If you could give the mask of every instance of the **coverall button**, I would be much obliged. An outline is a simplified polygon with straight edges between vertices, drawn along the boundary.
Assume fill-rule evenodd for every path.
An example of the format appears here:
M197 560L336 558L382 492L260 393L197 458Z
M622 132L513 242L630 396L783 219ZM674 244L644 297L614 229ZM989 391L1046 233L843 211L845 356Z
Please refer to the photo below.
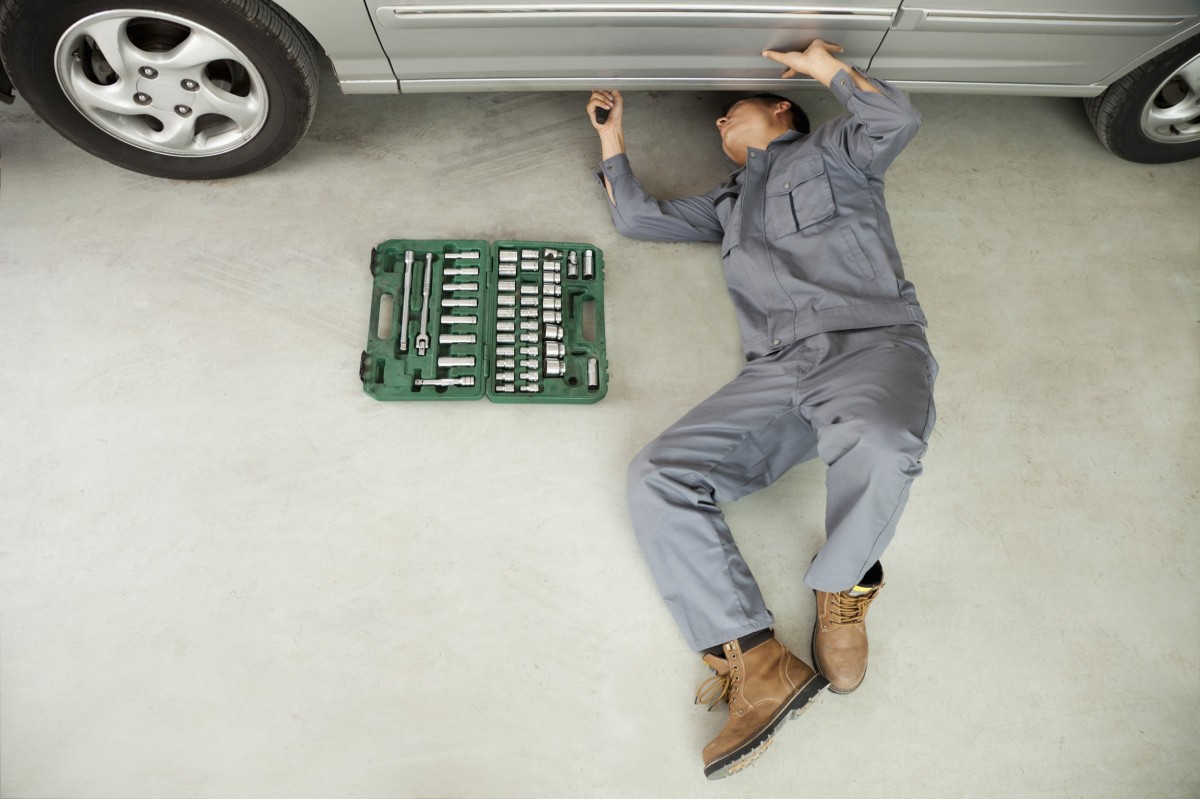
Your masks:
M786 182L783 184L783 188L788 189L790 188L790 182Z
M772 344L777 346L781 344L781 339L774 339Z

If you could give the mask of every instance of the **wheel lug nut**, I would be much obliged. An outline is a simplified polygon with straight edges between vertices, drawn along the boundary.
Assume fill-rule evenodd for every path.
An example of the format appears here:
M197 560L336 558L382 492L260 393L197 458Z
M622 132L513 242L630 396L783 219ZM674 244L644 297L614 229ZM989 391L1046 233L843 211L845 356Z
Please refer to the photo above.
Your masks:
M152 98L148 95L140 92L135 94L133 99L137 103L141 105L148 105L152 102Z
M198 89L200 85L195 81L190 79L186 79L181 82L183 88L188 91L194 91Z
M190 107L181 104L176 106L174 110L179 115L183 117L187 117L192 114L192 110Z
M153 68L148 66L144 66L139 69L139 73L144 77L149 79L153 79L158 76L158 72Z

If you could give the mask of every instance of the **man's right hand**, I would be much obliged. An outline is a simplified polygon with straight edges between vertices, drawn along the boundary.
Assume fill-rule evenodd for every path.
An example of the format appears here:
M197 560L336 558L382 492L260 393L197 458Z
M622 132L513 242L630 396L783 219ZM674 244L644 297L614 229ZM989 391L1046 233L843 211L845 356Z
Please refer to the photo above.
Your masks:
M598 90L593 91L587 105L587 115L594 128L600 133L620 130L623 112L623 99L619 90ZM598 108L609 110L609 116L604 124L597 124L595 114Z

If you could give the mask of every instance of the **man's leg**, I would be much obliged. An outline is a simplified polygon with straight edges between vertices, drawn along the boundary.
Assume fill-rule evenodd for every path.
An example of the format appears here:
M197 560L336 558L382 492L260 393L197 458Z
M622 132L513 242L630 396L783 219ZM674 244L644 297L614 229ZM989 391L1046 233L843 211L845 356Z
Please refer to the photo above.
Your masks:
M796 386L808 361L807 350L802 342L782 352L748 363L737 377L666 430L637 456L629 468L628 494L633 527L661 593L690 647L699 652L771 626L773 619L751 574L716 503L736 499L771 484L796 463L816 456L816 438L809 423L796 411Z
M937 368L920 327L909 325L820 335L818 359L800 387L803 412L817 433L819 455L827 465L826 543L805 575L805 583L816 590L834 592L851 589L880 557L893 537L913 480L922 473L921 461L936 418L932 390Z
M860 685L866 673L868 650L865 622L867 610L883 585L883 571L878 559L893 537L913 480L923 471L920 462L935 420L932 386L937 370L921 330L914 325L827 334L818 338L821 352L801 389L805 413L819 436L818 454L828 464L826 521L827 541L804 579L814 590L817 606L812 645L814 664L829 679L832 692L849 693Z
M739 376L662 434L635 459L629 470L629 499L634 528L662 594L689 644L698 651L713 647L703 658L714 673L697 694L697 700L712 705L725 699L729 712L724 728L702 750L704 775L712 780L742 770L766 749L779 726L806 708L828 682L774 638L768 628L774 621L716 503L736 499L772 483L796 463L816 456L816 436L798 412L795 387L810 361L804 342L746 365Z

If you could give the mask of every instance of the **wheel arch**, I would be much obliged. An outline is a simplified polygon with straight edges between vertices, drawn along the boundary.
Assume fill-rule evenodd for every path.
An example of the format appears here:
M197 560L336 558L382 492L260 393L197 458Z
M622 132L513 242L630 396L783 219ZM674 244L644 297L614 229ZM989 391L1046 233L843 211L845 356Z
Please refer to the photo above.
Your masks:
M1200 17L1197 17L1189 27L1162 43L1146 52L1098 82L1097 85L1108 87L1135 70L1165 52L1194 37L1200 37Z

